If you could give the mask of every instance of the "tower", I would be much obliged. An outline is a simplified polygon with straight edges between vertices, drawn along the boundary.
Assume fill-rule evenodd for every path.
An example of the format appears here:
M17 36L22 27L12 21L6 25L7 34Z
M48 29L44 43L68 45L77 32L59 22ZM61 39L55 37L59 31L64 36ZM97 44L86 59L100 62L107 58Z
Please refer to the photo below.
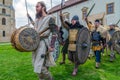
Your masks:
M13 0L0 0L0 42L10 42L11 35L12 33L15 29L15 11L13 7Z

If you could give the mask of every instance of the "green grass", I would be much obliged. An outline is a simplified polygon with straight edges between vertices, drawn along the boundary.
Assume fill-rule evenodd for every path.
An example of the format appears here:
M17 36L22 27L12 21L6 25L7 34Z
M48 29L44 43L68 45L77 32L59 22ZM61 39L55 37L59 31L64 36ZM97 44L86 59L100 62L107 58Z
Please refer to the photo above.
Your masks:
M50 70L54 78L54 80L120 80L120 55L117 54L116 57L117 57L115 62L111 63L109 62L109 58L108 56L104 56L102 57L102 61L100 69L95 69L94 64L95 66L95 62L93 57L90 61L89 58L86 63L83 65L79 66L79 70L78 75L74 77L72 76L71 75L74 65L72 64L67 60L66 64L64 65L59 65L60 59L61 61L61 55L57 62L57 65L55 67L51 67ZM38 80L38 79L36 75L33 71L33 69L31 57L31 53L23 53L19 52L14 49L9 45L4 45L0 46L0 80Z

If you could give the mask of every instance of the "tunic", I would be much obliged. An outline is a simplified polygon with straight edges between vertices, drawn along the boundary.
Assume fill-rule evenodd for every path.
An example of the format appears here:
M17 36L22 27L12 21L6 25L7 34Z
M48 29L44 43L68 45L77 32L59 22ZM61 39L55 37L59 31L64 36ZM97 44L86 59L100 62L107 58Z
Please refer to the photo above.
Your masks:
M48 48L49 46L51 41L49 39L49 35L50 37L51 30L50 29L48 30L42 34L44 37L42 40L40 37L40 40L38 48L33 52L32 56L32 60L34 68L34 72L37 73L41 73L41 70L43 66L47 66L47 67L55 65L55 64L52 54L48 53L47 50L48 52ZM49 27L49 21L51 17L50 15L43 18L44 19L36 20L35 24L35 28L38 33L39 33L45 29Z

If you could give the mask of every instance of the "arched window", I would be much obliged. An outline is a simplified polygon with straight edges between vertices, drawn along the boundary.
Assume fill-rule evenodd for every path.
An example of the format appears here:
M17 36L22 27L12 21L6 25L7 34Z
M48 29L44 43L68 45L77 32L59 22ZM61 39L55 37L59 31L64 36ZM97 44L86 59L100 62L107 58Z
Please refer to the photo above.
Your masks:
M3 0L3 4L5 4L5 0Z
M2 25L6 25L6 19L4 18L2 18Z
M6 13L6 9L3 8L2 11L3 15L4 14Z
M5 31L3 31L3 37L5 37Z

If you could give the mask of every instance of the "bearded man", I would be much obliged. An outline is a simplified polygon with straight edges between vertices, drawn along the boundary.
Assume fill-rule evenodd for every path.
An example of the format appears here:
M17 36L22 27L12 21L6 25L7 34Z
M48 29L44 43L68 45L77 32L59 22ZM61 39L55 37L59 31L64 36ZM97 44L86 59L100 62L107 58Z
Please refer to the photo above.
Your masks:
M40 40L38 48L33 52L32 57L33 64L34 68L34 72L37 73L37 74L39 78L39 80L53 80L53 79L48 69L51 66L55 65L54 59L51 53L54 49L54 43L56 38L55 34L56 36L56 31L58 30L55 30L56 28L55 22L53 18L51 17L53 16L47 15L47 13L45 3L41 1L42 2L38 2L36 6L36 19L35 23L34 27L35 25L35 29L40 35ZM52 33L52 39L50 40L49 41L50 33ZM42 32L44 33L41 33Z

